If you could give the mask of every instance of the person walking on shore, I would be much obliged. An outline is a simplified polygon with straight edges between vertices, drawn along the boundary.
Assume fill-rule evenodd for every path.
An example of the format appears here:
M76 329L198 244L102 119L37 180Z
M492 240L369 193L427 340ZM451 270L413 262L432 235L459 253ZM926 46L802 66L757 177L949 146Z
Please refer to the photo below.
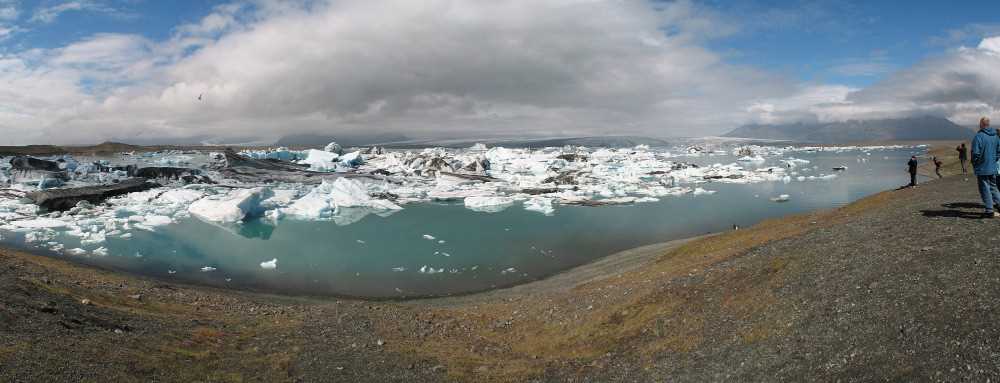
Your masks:
M910 182L908 186L912 187L916 186L916 178L917 174L918 162L916 156L911 156L911 159L907 162L908 167L908 171L910 175Z
M955 148L957 152L958 150L959 160L962 168L963 174L967 174L966 160L969 160L967 155L968 151L965 143L961 143L959 147Z
M990 122L989 118L983 117L980 121L980 129L972 141L971 158L981 197L985 206L985 214L986 218L1000 217L994 209L994 204L1000 203L1000 192L997 185L998 166L997 162L1000 157L1000 140L995 129L989 126Z
M935 156L936 157L932 157L932 161L935 166L935 172L939 179L943 178L943 177L940 172L941 167L943 163L941 160L940 160Z

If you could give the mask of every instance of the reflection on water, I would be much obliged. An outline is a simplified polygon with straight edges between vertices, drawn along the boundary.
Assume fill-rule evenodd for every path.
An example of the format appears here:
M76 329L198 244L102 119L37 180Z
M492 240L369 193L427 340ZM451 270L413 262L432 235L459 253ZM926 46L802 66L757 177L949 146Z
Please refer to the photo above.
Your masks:
M281 221L275 226L260 220L226 228L190 219L152 231L137 231L131 239L109 238L106 245L111 255L104 257L73 258L85 262L183 281L274 292L385 297L440 295L478 291L517 284L544 277L621 250L648 244L731 229L732 225L748 226L763 219L846 204L864 196L905 184L904 163L914 150L879 151L868 157L862 152L804 154L797 156L812 161L807 167L816 167L812 174L829 173L832 166L847 165L848 169L833 180L745 185L708 183L700 186L718 193L711 195L667 197L656 203L595 207L559 206L552 217L525 210L519 204L497 213L475 212L457 204L412 204L388 217L368 214L360 209L356 214L344 214L334 222ZM731 158L694 159L703 163L732 162ZM790 201L781 203L770 202L771 197L790 194ZM277 259L276 269L264 269L260 263ZM59 238L72 248L73 238ZM870 161L858 162L859 154ZM8 234L6 240L18 239ZM201 271L208 266L215 271Z

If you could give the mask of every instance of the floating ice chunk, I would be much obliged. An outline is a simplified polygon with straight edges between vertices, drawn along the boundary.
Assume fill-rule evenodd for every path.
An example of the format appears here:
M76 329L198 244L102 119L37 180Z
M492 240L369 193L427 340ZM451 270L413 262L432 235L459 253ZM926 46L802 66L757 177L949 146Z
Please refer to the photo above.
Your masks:
M342 146L335 142L331 142L324 147L324 151L341 155L343 154L343 150Z
M20 228L38 229L45 228L57 228L66 227L68 223L57 219L49 218L34 218L36 219L16 221L12 222L13 225Z
M64 185L64 181L60 179L56 178L49 178L45 177L47 178L43 178L38 182L37 189L42 190L46 189L59 187Z
M484 151L488 150L486 144L482 143L476 143L470 147L469 150L476 151Z
M101 232L94 233L85 233L80 242L84 246L91 246L103 243L106 241L106 237L105 233Z
M271 190L266 188L239 189L226 195L207 197L190 204L188 211L197 218L210 223L235 223L243 221L246 217L263 213L260 202L272 195Z
M393 270L391 271L396 272L402 272L406 270L406 268L404 267L395 267L391 269Z
M188 204L198 200L204 197L205 193L197 190L178 188L180 189L172 189L162 193L158 199L163 202L175 204Z
M206 266L199 269L203 272L209 272L217 270L215 267L207 266Z
M277 260L276 258L272 259L272 260L260 263L260 267L264 269L271 270L276 269L277 265Z
M524 206L525 210L538 212L542 213L546 215L552 215L555 210L552 204L552 200L548 198L538 197L532 197L532 198L524 202Z
M106 256L108 255L108 251L109 250L104 247L100 247L92 251L92 254L96 256Z
M358 240L355 241L359 244L365 244L367 243L363 240L358 239Z
M517 272L516 268L512 267L511 267L501 271L501 274L505 275L511 273L515 273Z
M340 157L340 163L350 167L355 168L363 164L364 163L364 159L361 155L360 151L356 151L351 153L345 154Z
M372 198L369 194L366 186L362 182L346 178L338 178L332 182L325 181L316 187L304 196L294 202L282 212L294 217L310 219L317 219L330 216L336 213L340 213L341 208L349 207L368 208L376 210L399 210L403 208L390 201Z
M436 239L434 236L427 234L425 234L421 236L425 239L430 240L432 241Z
M310 170L324 172L336 170L338 162L339 154L335 152L325 151L310 149L305 152L305 159L299 161L300 164L305 164L310 166Z
M145 225L153 227L158 226L170 225L174 221L170 217L159 215L149 215L145 217L143 222Z
M790 200L790 195L786 194L782 194L778 196L769 199L773 202L786 202Z
M762 163L766 161L767 160L759 155L755 155L757 156L744 156L737 159L738 162L753 163Z
M424 265L419 270L420 273L425 274L435 274L444 272L444 268L440 268L436 269L435 268Z
M73 248L65 251L67 254L72 255L81 255L86 254L87 251L81 248Z
M25 234L24 238L25 242L30 243L36 243L49 241L55 237L55 233L50 229L40 229L40 230L29 232Z
M438 242L437 240L438 244L444 244L447 242L444 240L438 240Z
M712 190L708 190L698 187L693 191L694 196L695 195L711 195L716 193L716 191Z
M471 210L480 212L493 213L500 212L513 205L515 201L514 198L498 196L499 197L477 196L471 196L464 199L464 203L465 207Z

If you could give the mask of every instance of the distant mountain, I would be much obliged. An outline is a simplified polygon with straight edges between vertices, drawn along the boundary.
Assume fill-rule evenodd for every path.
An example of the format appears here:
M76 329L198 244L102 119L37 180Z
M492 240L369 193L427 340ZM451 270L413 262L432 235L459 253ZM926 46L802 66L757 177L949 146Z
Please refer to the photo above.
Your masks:
M274 143L276 146L297 147L315 147L320 148L334 141L344 147L361 146L366 146L391 142L406 141L411 139L404 135L395 133L382 133L378 134L346 134L340 135L318 134L300 134L284 136Z
M583 137L556 137L534 138L472 138L450 139L443 140L439 139L412 140L382 143L383 147L401 149L433 147L460 148L469 147L476 143L482 143L491 147L496 146L515 148L530 148L557 147L569 145L577 146L622 148L631 147L642 144L652 146L666 146L667 142L659 139L635 136L587 136Z
M951 140L969 139L975 132L956 124L945 118L930 116L915 117L892 119L850 120L842 122L815 123L767 124L758 124L744 125L724 135L730 137L778 140L811 143L836 143L886 141Z

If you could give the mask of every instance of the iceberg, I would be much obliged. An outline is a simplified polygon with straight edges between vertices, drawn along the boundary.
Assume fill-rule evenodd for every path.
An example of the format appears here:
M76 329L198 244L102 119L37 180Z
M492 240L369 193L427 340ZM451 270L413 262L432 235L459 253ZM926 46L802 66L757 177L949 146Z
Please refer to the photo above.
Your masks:
M305 152L305 159L299 161L300 164L309 165L309 169L313 171L327 172L336 170L340 155L334 152L311 149Z
M267 270L272 270L276 269L277 265L277 260L276 258L272 259L272 260L260 263L260 267Z
M324 151L331 153L332 153L339 155L343 155L344 153L342 146L335 142L331 142L324 147Z
M327 218L338 214L341 208L366 208L374 210L399 210L403 208L388 200L376 199L370 196L366 185L362 182L344 177L341 177L332 182L324 181L304 196L295 201L288 207L281 211L289 216L308 219Z
M33 229L60 228L68 226L68 223L57 219L49 218L37 218L35 219L16 221L10 222L15 226L20 228Z
M228 194L206 197L192 203L188 209L192 216L210 223L239 223L249 216L262 214L263 210L260 204L263 200L270 197L274 194L269 188L256 188L236 190Z
M474 211L490 213L494 213L502 211L513 205L515 202L514 198L501 196L497 197L481 196L471 196L464 199L464 204L466 208Z
M769 199L773 202L786 202L790 200L790 195L786 194L782 194L778 196Z
M364 163L364 159L361 155L360 151L356 151L344 155L340 157L340 162L346 166L353 168L359 167Z
M534 211L542 213L546 215L553 215L555 210L552 204L552 200L548 198L538 197L534 197L524 202L524 209L530 211Z

